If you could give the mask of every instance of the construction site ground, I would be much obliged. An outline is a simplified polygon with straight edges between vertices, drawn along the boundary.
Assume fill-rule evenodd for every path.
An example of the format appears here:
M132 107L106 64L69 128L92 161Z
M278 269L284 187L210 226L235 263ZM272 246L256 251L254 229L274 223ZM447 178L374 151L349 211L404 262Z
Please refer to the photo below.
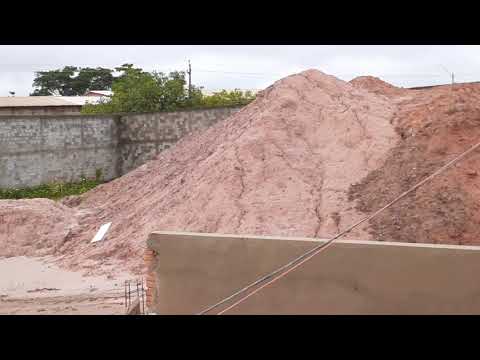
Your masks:
M79 273L61 269L50 263L51 257L35 258L22 257L0 258L0 310L0 314L24 315L35 314L39 315L46 314L78 315L113 314L125 314L124 289L124 281L132 278L132 274L125 274L114 279L103 276L94 277L90 276L83 276Z
M362 77L346 82L316 70L309 70L281 79L258 94L254 101L227 119L199 133L190 134L152 160L123 176L81 195L56 202L45 199L0 201L0 259L1 272L0 301L0 313L28 312L63 313L98 311L104 313L121 312L122 306L117 300L105 298L105 291L115 291L115 281L144 274L143 254L147 236L153 231L174 231L329 238L371 214L479 141L480 137L480 84L459 84L420 90L401 89L372 77ZM370 221L345 236L351 239L465 245L479 245L480 205L480 156L476 152ZM94 244L90 242L102 224L112 223L105 240ZM10 285L15 272L20 272L23 286ZM38 264L39 259L49 258L58 269ZM57 285L51 271L57 271L58 278L72 279ZM42 285L34 284L34 279L47 281ZM96 300L100 308L93 310ZM40 290L54 287L61 290ZM94 284L98 290L88 290ZM71 292L80 287L81 293Z

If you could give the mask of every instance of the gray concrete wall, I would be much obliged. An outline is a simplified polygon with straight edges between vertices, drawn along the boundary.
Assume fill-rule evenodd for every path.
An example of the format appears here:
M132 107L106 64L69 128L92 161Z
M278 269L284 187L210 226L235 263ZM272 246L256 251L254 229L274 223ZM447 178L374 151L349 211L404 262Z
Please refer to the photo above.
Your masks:
M225 119L239 110L241 108L223 108L163 113L135 114L120 117L120 138L121 148L120 152L121 160L120 171L123 174L141 165L147 161L153 158L160 152L170 147L183 136L188 133L206 128L219 121Z
M185 111L181 112L107 116L88 116L66 115L44 116L0 116L0 188L27 187L55 181L69 182L78 180L83 176L94 178L97 170L101 170L106 181L110 180L136 168L154 157L161 151L171 146L186 133L207 127L216 122L225 119L240 108L221 108L219 109Z
M339 241L278 281L260 291L226 314L480 314L480 283L476 277L480 270L480 247L361 241ZM147 242L150 252L147 296L149 311L159 314L195 314L288 262L323 241L306 238L293 238L208 234L157 232L151 234Z
M101 170L105 179L110 180L118 175L116 168L117 156L117 127L114 117L68 116L47 117L43 116L36 117L9 117L0 119L0 187L4 188L33 186L54 181L75 181L80 179L82 175L88 177L94 177L97 169Z
M82 106L37 106L7 107L0 107L0 116L21 115L80 115Z

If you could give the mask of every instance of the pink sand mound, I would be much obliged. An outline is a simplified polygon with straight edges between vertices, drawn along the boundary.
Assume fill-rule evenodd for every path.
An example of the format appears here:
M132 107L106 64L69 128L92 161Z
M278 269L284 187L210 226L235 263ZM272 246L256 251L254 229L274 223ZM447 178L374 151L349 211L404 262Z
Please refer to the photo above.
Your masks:
M74 217L75 211L53 201L46 199L33 199L31 200L4 200L0 201L0 257L5 256L18 256L22 255L33 256L41 256L55 253L56 249L67 239L72 228L76 227L76 221Z
M388 97L397 96L407 92L408 90L396 87L376 77L370 76L361 76L355 78L348 83L352 84L352 85L357 88L366 90L374 93L379 95L383 95Z
M349 186L383 164L386 153L396 142L398 137L390 123L395 109L385 97L354 87L350 84L316 70L310 70L280 80L259 94L255 101L228 119L198 134L185 137L174 147L161 153L156 159L120 178L84 194L80 205L73 208L89 213L73 233L72 238L59 249L66 255L62 263L72 267L82 266L88 258L101 263L111 258L120 259L130 269L140 269L142 247L149 233L158 230L329 237L361 217L346 197ZM92 246L89 242L101 224L112 221L112 225L104 242ZM354 238L368 238L368 234L361 229L350 235Z

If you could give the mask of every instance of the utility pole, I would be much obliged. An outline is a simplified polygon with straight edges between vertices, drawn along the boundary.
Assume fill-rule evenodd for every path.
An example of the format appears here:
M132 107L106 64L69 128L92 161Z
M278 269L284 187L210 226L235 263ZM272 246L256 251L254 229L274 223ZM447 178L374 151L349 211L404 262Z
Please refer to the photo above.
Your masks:
M188 60L188 70L187 72L189 77L188 84L188 94L190 100L191 97L191 67L190 60Z
M449 71L449 70L442 65L440 66L451 76L452 82L452 89L453 91L454 81L454 73Z
M447 73L451 75L452 82L451 87L451 93L452 103L452 107L455 107L454 89L454 73L449 71L449 70L442 65L440 65Z

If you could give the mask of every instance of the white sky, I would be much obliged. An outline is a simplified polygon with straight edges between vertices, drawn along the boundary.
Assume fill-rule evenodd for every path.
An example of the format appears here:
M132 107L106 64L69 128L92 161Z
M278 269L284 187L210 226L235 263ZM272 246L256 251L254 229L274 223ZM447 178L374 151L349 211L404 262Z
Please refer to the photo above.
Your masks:
M260 45L250 46L239 45L223 46L182 45L174 46L104 46L100 45L84 46L71 45L65 46L0 46L0 96L8 96L8 91L15 91L17 96L27 96L32 90L34 71L57 69L67 65L83 67L102 67L113 68L125 63L130 63L149 71L155 70L166 72L174 70L186 70L188 59L192 64L192 83L208 90L229 89L263 89L282 77L304 70L314 68L346 80L362 75L376 76L395 85L405 87L449 83L451 79L445 69L455 73L455 80L459 82L480 81L480 46L364 46L360 45L352 46L264 46Z

